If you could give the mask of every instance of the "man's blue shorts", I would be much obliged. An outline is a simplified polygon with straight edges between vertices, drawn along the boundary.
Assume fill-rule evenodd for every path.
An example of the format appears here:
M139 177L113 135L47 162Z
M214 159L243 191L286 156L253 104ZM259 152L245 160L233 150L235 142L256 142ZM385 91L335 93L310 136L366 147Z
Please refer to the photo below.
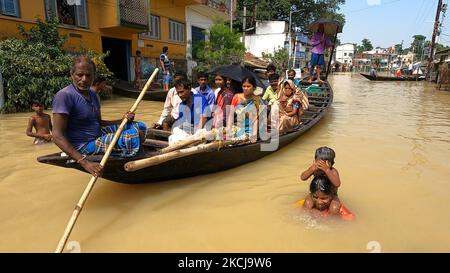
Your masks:
M169 84L170 82L170 72L168 71L165 73L163 73L163 84Z
M311 65L313 68L317 65L324 65L325 61L324 60L324 56L325 55L321 54L312 53L311 61Z

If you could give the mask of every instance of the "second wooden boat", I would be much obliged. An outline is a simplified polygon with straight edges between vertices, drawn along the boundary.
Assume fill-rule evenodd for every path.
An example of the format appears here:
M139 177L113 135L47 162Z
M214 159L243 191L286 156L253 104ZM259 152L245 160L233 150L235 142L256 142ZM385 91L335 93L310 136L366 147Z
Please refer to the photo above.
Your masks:
M121 82L118 83L113 85L113 93L122 96L133 98L137 98L140 94L140 90L135 89L134 87L127 83ZM144 100L157 101L165 101L168 92L167 91L157 90L150 90L148 91L147 91L143 98Z
M424 77L416 76L405 76L401 77L385 76L374 76L364 73L359 73L364 77L372 81L421 81L425 79Z

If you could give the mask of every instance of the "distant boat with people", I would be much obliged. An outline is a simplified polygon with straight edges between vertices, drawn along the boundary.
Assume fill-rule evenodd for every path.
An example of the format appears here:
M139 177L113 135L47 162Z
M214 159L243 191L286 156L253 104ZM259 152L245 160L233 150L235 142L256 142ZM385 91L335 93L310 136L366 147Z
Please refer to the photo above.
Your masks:
M425 77L421 75L405 76L398 77L394 76L388 76L372 75L364 73L360 73L362 76L369 80L374 81L420 81L425 80Z

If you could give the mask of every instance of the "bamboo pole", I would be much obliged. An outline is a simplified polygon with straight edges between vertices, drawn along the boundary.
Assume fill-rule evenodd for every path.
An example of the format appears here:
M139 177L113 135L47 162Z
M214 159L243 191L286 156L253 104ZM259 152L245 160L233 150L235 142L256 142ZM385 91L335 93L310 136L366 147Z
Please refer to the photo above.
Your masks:
M172 151L164 154L158 155L148 158L132 161L125 164L124 167L127 172L132 172L148 167L158 165L165 162L178 158L184 157L195 154L208 151L219 149L226 146L235 144L244 141L242 140L230 140L228 141L217 141L192 147L179 150Z
M82 195L74 210L72 215L62 237L61 238L55 251L55 253L61 253L63 250L72 230L81 211L88 197L94 186L97 179L97 176L92 176L88 185ZM121 133L127 122L127 118L124 118L121 123L105 153L101 160L100 165L105 166L109 157ZM134 104L130 109L130 112L135 112L139 104L153 80L157 74L159 69L156 68L142 90L140 94L136 100Z
M200 143L207 141L205 140L210 140L215 137L216 133L214 129L210 131L207 131L198 135L194 135L190 136L185 139L167 147L160 150L160 153L166 153L181 149L186 147L190 145L196 145Z

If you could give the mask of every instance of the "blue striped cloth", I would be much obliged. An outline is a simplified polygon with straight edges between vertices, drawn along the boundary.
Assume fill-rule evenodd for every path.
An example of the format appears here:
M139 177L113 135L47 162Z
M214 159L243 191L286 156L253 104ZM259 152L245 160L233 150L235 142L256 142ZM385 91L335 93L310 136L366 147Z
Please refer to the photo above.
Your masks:
M140 142L139 131L146 133L147 128L145 124L141 122L134 122L126 125L121 134L117 142L112 151L111 155L115 156L126 157L131 157L135 155L139 150L140 146ZM109 145L112 141L115 133L119 127L119 125L111 125L100 128L103 135L94 140L87 143L79 149L79 152L83 154L100 154L105 153Z

